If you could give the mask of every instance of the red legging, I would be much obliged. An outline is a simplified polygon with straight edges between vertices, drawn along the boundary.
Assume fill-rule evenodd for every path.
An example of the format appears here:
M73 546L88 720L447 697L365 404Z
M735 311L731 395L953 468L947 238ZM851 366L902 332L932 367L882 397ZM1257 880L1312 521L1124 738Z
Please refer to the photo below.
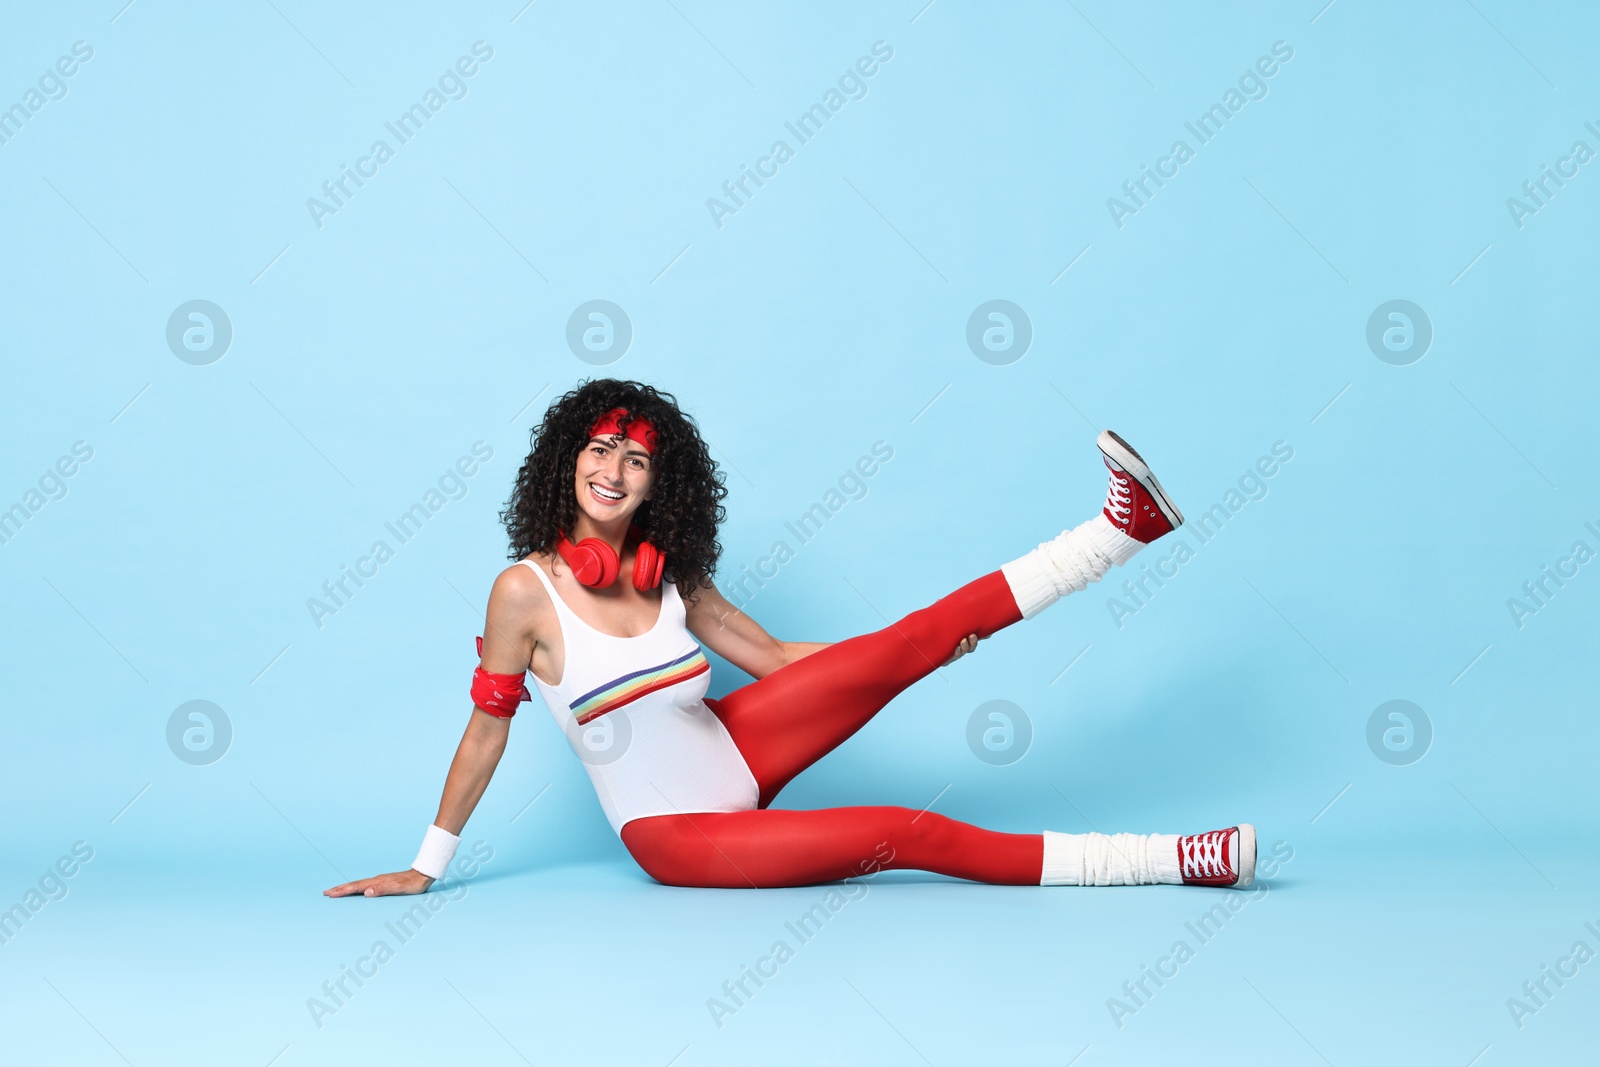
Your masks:
M919 869L987 883L1037 886L1041 876L1043 841L1041 834L1010 834L987 830L930 812L884 806L804 810L768 810L768 805L790 780L855 733L896 695L944 662L968 633L984 638L1022 618L1004 575L997 569L883 629L832 644L726 695L705 702L725 725L760 787L759 808L748 811L664 815L632 819L621 828L622 841L642 868L655 880L672 885L731 888L811 885L887 869Z

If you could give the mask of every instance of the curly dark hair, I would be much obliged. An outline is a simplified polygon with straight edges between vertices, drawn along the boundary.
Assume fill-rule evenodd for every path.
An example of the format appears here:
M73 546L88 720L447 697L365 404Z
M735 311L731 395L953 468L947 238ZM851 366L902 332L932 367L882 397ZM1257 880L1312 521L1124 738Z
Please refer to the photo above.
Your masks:
M681 595L692 600L702 582L709 584L722 549L716 535L726 511L720 502L727 494L722 472L712 458L693 418L681 411L674 396L636 380L598 379L582 381L578 387L555 400L530 435L531 451L520 468L510 500L500 516L508 529L511 560L553 548L562 530L570 532L578 515L574 484L577 457L590 440L589 430L599 416L617 406L628 410L622 429L636 416L650 420L656 430L653 494L634 514L633 520L665 556L665 579L676 583Z

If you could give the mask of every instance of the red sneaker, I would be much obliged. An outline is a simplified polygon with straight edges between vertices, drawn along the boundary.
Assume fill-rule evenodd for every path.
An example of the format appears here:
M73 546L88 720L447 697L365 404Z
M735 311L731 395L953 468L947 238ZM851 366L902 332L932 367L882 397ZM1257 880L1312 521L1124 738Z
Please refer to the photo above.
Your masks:
M1118 435L1106 429L1100 433L1097 443L1110 473L1107 502L1102 512L1114 526L1137 541L1147 544L1168 533L1184 522L1183 516L1164 491L1140 455Z
M1242 823L1234 827L1179 837L1177 847L1180 871L1184 885L1247 888L1253 884L1256 864L1256 839L1253 824Z

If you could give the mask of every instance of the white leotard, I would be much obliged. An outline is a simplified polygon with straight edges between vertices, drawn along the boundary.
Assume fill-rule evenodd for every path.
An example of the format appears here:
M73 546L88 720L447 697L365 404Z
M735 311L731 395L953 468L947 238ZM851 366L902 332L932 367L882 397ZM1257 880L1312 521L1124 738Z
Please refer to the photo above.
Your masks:
M537 574L555 606L564 643L564 667L560 685L552 686L532 675L552 715L585 766L610 825L617 834L631 819L662 814L751 810L758 806L759 786L724 725L704 703L711 665L685 625L685 609L675 584L665 581L657 623L644 635L622 638L602 633L580 619L564 601L540 565L527 559L521 561Z

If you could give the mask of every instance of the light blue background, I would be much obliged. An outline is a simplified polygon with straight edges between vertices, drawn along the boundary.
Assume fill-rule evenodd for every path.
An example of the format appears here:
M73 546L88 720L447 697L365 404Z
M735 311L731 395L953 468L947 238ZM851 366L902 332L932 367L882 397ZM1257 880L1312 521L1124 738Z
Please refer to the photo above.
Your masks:
M1595 1047L1600 963L1589 963L1519 1028L1505 1002L1600 924L1594 809L1596 567L1589 563L1519 629L1506 602L1599 526L1593 317L1600 164L1592 162L1519 228L1505 202L1600 124L1593 7L1506 3L1005 4L739 5L687 0L616 5L215 5L113 2L12 7L0 36L0 105L9 106L80 39L94 55L1 149L0 349L5 359L0 506L11 506L78 440L94 455L0 550L5 708L0 908L18 901L79 840L95 855L0 951L7 1056L86 1064L418 1062L794 1063L1545 1062ZM755 562L878 439L895 455L748 606L780 638L831 641L883 625L1094 513L1104 487L1092 432L1111 425L1137 444L1193 522L1280 440L1294 456L1134 617L1112 621L1122 571L922 682L782 795L782 807L894 802L1012 830L1190 832L1247 820L1295 856L1120 1029L1106 1005L1226 893L1168 888L1085 891L985 887L912 872L879 876L719 1029L705 1006L826 891L719 892L659 888L624 853L549 715L535 702L464 836L494 849L481 874L319 1029L305 1006L415 901L324 900L322 887L410 862L461 731L486 590L506 561L498 514L544 405L591 374L639 378L671 391L695 417L729 473L724 578ZM738 213L715 226L705 204L879 40L894 56ZM320 229L305 204L480 39L494 57ZM305 605L480 440L494 456L338 614L316 627ZM225 708L235 736L221 761L195 768L167 749L167 717L193 698ZM635 339L619 361L595 368L566 347L567 316L593 298L624 307ZM1021 761L990 767L966 747L967 717L996 698L1024 708L1035 736ZM167 348L167 317L191 298L221 305L235 334L222 360L194 367ZM1367 747L1367 717L1392 698L1422 706L1435 734L1421 761L1392 767ZM1364 340L1369 315L1393 298L1421 305L1435 336L1420 362L1390 366ZM1022 306L1035 336L1009 366L980 361L964 340L968 315L993 298ZM1207 145L1184 130L1280 40L1294 55ZM1120 229L1105 202L1181 137L1196 156ZM716 661L713 696L748 679Z

